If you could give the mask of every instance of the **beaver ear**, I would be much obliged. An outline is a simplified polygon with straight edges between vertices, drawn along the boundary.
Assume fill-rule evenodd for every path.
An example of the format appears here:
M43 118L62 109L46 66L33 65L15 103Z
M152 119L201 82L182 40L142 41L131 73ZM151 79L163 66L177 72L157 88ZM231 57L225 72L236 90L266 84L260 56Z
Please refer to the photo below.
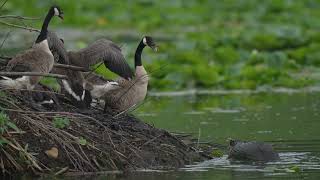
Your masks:
M235 146L236 144L236 140L231 139L229 142L230 147L231 146Z

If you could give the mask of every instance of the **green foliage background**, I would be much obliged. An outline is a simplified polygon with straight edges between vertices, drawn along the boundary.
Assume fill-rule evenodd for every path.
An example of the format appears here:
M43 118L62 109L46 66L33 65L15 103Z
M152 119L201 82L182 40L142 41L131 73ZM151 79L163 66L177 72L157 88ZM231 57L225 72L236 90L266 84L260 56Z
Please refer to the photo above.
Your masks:
M119 1L103 0L76 0L39 1L31 0L26 1L16 0L9 0L1 13L43 17L46 9L54 3L60 5L65 11L65 20L62 24L53 23L53 27L61 26L91 30L101 29L107 31L125 30L129 32L133 31L154 36L160 47L160 53L155 54L150 51L145 53L143 58L148 71L153 72L150 84L150 89L163 90L176 90L190 88L253 89L263 86L297 88L312 85L317 85L320 60L320 10L320 0L270 0L266 1L256 0L166 0L161 1L155 0L123 0ZM133 59L134 52L130 52L128 59Z

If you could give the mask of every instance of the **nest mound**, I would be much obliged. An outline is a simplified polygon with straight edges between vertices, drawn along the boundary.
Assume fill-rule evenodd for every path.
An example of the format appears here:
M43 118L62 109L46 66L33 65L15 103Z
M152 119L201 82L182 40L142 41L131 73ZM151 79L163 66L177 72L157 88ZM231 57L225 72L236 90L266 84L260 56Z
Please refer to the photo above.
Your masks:
M80 113L82 110L74 107L68 101L63 100L61 104L63 111L53 110L53 108L36 107L22 92L6 91L0 91L0 107L3 113L7 114L11 122L8 127L3 130L1 135L0 162L2 173L24 172L61 174L120 170L125 171L145 168L152 169L170 169L179 167L206 159L207 157L198 153L196 149L191 146L187 145L177 137L164 130L158 129L139 120L132 115L124 114L116 118L108 114L103 114L101 110L95 109L90 109Z

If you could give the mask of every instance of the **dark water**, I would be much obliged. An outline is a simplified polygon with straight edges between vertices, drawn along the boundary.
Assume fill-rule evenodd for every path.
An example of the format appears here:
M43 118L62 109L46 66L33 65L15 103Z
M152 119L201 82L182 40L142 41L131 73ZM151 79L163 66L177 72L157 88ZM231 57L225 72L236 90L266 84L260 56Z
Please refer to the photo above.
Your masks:
M274 144L275 149L280 153L281 161L265 164L244 164L240 162L229 162L226 158L226 154L221 158L211 160L188 166L177 171L157 173L138 173L125 178L132 179L138 179L142 178L153 179L225 179L233 178L242 179L256 179L260 178L277 179L287 178L288 179L320 179L320 93L261 93L253 95L199 95L172 97L149 97L146 103L136 110L136 114L149 123L153 124L157 127L163 128L175 132L181 132L192 133L195 138L200 138L200 141L210 141L227 146L227 138L233 138L245 140L256 140L269 142Z

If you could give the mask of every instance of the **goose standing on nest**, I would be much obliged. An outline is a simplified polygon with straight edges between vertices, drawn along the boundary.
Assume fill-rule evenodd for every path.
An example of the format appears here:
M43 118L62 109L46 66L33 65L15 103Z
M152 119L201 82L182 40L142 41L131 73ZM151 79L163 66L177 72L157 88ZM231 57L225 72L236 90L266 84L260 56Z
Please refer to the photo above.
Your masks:
M50 50L48 45L47 38L48 31L47 29L50 22L53 16L57 16L63 19L63 13L61 9L57 6L52 6L49 11L43 23L41 31L35 43L32 48L24 52L19 54L10 60L7 65L7 71L22 72L30 72L49 73L52 68L54 63L54 59L53 55ZM0 82L0 87L6 88L10 88L19 89L26 88L29 90L33 89L40 80L42 76L18 76L9 78L9 77L2 76Z
M114 82L109 83L117 83L117 85L114 85L115 89L105 92L102 97L105 101L104 113L109 108L114 111L119 112L124 111L130 108L143 101L147 93L148 79L149 81L148 75L145 69L142 64L141 57L142 52L145 47L148 46L155 51L157 51L157 47L153 40L150 36L143 37L138 46L135 53L135 75L133 79L129 80L124 79L120 79Z
M126 61L121 51L121 48L111 41L106 39L99 39L86 47L77 51L69 51L67 54L68 60L71 65L82 67L89 71L91 65L94 65L103 62L106 67L113 72L117 74L123 78L128 80L132 79L134 75L130 67ZM79 72L75 72L71 73L63 69L59 69L55 68L54 73L66 75L73 78L68 81L63 79L60 83L66 93L67 92L75 101L80 102L85 101L86 106L90 106L91 99L91 95L85 87L87 82L84 78L83 74ZM63 41L57 37L52 34L49 39L53 41L52 42L53 48L60 49L64 48ZM109 86L99 85L95 85L94 88L99 90L105 92L109 90ZM59 61L61 57L59 54ZM64 64L66 62L59 62Z
M69 51L68 54L69 59L71 64L77 66L79 66L85 68L89 70L90 66L98 63L102 61L108 69L117 74L123 78L130 80L134 75L130 67L125 60L125 59L121 51L121 48L111 41L106 39L100 39L82 49L78 51Z
M66 95L73 105L77 106L79 108L84 108L89 106L92 100L89 92L84 89L84 80L82 74L78 71L62 68L53 68L51 72L57 74L65 75L69 78L67 80L63 79L64 80L58 79L58 82L61 88L61 93ZM48 41L49 47L54 57L54 62L69 65L71 64L68 55L66 48L65 48L63 39L59 38L54 31L49 31L48 34Z

